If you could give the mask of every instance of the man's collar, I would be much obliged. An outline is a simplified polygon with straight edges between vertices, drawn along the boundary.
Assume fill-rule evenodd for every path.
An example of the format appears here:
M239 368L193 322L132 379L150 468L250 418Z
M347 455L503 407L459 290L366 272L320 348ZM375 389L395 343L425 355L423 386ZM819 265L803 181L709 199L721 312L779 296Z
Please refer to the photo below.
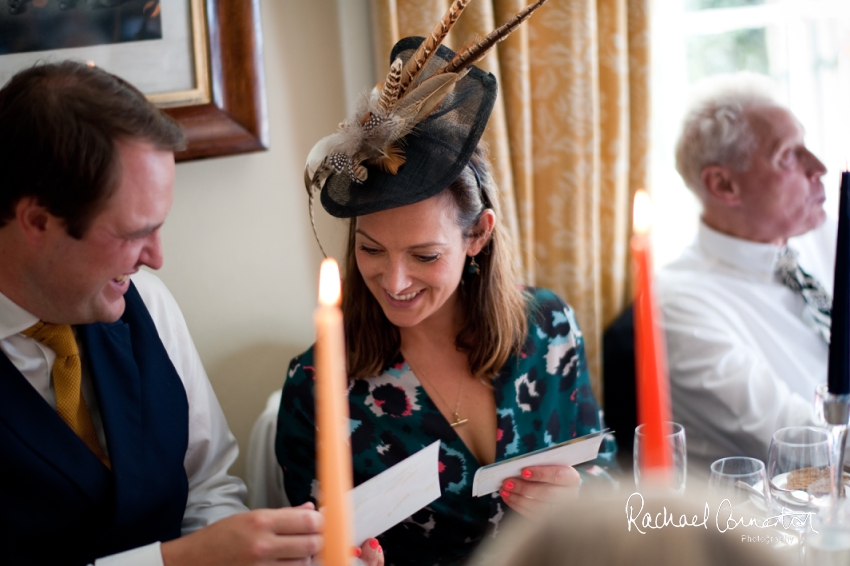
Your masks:
M719 232L707 226L704 222L700 221L697 238L698 247L704 253L719 262L748 273L760 279L767 280L772 278L779 255L785 247L767 243L756 242L735 237Z
M0 292L0 341L20 332L22 332L40 320L34 315L28 312Z

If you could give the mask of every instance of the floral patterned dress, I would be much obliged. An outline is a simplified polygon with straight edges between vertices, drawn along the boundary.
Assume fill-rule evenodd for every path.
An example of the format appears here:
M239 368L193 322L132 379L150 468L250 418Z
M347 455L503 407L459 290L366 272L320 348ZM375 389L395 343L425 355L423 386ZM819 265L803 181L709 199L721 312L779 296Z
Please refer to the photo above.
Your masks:
M385 553L386 564L423 565L463 563L486 535L497 536L501 519L508 510L498 493L476 498L471 495L472 481L479 463L437 408L401 356L379 376L351 381L349 388L349 401L354 483L355 487L437 440L441 440L439 464L442 497L378 537ZM492 382L498 415L496 462L600 430L602 417L590 385L582 337L571 308L550 290L529 288L529 333L520 354L512 357ZM313 348L292 360L283 389L276 440L276 454L284 472L285 489L292 506L315 500L316 492ZM611 462L615 449L614 440L606 436L598 463ZM600 474L598 466L586 466L584 474Z

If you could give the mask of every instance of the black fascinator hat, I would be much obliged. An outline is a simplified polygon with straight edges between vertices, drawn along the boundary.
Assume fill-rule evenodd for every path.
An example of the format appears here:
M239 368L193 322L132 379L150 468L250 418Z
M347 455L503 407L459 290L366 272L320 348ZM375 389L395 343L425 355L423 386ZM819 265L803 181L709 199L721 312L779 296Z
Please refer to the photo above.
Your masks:
M340 124L339 131L319 141L309 153L305 170L305 184L310 197L311 219L315 195L321 192L321 202L330 215L342 218L353 217L416 203L431 197L445 189L460 175L478 144L495 103L498 89L494 75L472 66L497 43L505 38L547 0L536 0L494 31L456 54L440 44L470 0L454 0L445 15L426 38L412 37L403 39L394 46L390 59L391 65L385 80L364 97L355 115Z
M453 89L425 119L415 125L410 132L395 143L403 152L405 160L395 175L374 164L364 163L368 176L361 182L346 171L330 174L321 192L321 204L331 216L343 218L358 216L411 204L430 198L445 189L456 179L467 164L481 137L495 103L498 88L495 76L472 66L466 75L457 81ZM393 48L391 59L406 62L425 39L417 37L401 39ZM454 58L456 53L441 45L423 71L423 81Z

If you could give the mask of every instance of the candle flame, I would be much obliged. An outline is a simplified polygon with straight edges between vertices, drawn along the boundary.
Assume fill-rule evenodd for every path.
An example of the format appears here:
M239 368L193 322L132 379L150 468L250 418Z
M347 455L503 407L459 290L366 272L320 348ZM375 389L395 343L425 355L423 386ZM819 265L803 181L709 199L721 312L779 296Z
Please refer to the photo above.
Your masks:
M319 303L324 306L333 306L339 303L341 288L339 268L337 262L330 258L326 258L322 263L320 269L319 296Z
M635 194L633 206L633 229L635 233L642 235L648 233L651 225L652 209L651 199L648 194L644 189L639 189Z

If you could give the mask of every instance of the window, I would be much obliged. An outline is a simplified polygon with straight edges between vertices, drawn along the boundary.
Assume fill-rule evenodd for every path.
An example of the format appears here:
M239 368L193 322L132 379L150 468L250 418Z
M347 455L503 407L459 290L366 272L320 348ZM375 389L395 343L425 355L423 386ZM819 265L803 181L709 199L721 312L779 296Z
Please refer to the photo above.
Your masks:
M675 259L692 239L697 225L699 206L676 172L673 152L690 85L708 75L747 70L769 75L778 83L778 98L786 103L806 127L806 144L827 165L828 173L823 178L827 195L826 209L833 215L838 205L839 174L850 157L850 0L655 0L653 7L652 37L652 121L651 190L655 207L654 240L657 268Z

